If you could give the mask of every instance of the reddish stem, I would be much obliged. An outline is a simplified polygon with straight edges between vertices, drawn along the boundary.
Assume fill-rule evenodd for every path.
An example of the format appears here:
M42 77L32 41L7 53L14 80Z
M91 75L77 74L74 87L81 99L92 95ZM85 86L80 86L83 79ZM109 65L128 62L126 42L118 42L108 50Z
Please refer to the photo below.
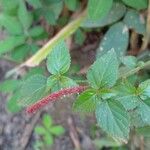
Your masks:
M55 101L64 96L67 95L79 93L83 91L88 87L86 86L78 86L76 87L66 88L59 91L53 93L43 98L39 101L32 105L27 108L26 111L28 113L33 113L35 112L46 105L50 102L51 102Z

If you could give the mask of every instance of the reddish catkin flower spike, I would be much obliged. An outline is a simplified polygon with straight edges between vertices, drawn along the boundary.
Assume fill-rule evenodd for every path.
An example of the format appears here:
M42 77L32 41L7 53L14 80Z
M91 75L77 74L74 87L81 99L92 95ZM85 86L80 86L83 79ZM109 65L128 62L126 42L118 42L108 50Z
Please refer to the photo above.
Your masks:
M78 86L76 87L66 88L59 91L53 93L41 99L41 100L34 104L28 107L26 110L27 113L33 113L35 112L46 105L50 102L53 102L64 96L74 94L79 93L83 91L88 87L86 86Z

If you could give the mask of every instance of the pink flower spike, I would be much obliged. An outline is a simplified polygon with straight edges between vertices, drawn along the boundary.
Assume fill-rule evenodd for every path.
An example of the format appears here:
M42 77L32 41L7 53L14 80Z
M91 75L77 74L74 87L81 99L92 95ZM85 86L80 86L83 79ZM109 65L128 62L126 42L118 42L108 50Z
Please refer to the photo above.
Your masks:
M27 108L26 111L28 113L33 113L35 112L46 105L50 102L51 102L55 101L64 96L74 94L79 93L83 91L88 87L86 86L78 86L76 87L66 88L59 91L53 93L43 98L39 101L32 105Z

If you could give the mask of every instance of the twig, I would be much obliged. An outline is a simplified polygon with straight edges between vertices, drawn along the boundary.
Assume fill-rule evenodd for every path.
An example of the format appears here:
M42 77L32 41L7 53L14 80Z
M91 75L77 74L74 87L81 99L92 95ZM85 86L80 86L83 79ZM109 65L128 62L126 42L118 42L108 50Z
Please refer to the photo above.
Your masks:
M68 119L68 123L70 132L70 136L76 149L78 150L82 149L81 148L78 136L76 129L73 123L73 120L70 116Z
M39 113L38 111L34 117L33 116L32 122L29 123L24 130L24 134L23 132L22 138L20 144L20 150L25 150L27 145L28 145L29 140L31 136L33 130L38 120L39 119L42 112L43 111L39 111Z
M146 31L145 36L143 40L142 46L141 47L141 51L145 50L147 48L150 38L150 0L149 0L148 9L147 18Z

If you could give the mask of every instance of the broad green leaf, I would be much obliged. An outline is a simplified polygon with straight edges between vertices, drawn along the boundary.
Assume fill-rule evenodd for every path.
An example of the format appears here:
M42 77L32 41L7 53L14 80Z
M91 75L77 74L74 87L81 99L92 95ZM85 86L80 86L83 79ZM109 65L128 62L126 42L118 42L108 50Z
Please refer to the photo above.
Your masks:
M139 12L135 10L129 9L124 18L123 21L128 27L129 28L135 30L137 33L142 34L144 35L146 31L146 26L145 22L144 17L141 16Z
M26 80L24 82L22 86L20 91L21 95L21 99L18 101L20 105L26 106L31 104L34 103L39 100L45 95L46 89L46 84L47 78L44 76L40 75L36 74L38 75L34 75L29 78Z
M9 51L11 51L18 46L22 45L25 41L25 37L21 36L11 36L13 37L8 37L5 39L0 41L0 55L1 55Z
M27 9L24 1L19 1L18 16L21 23L24 29L27 30L32 24L33 18L31 14Z
M118 57L123 56L126 52L128 46L129 36L128 29L126 25L121 22L120 22L118 23L117 23L111 26L104 36L101 42L100 43L99 48L97 50L97 58L98 58L109 51L110 49L114 49Z
M137 58L133 56L125 56L121 58L122 63L129 68L133 69L133 68L137 67L137 62L138 64Z
M84 32L80 29L78 29L75 34L74 39L75 37L75 43L81 45L84 43L86 37Z
M111 9L113 2L113 0L89 0L88 3L88 7L87 9L89 18L93 20L96 20L102 17L106 16Z
M83 112L91 112L95 111L96 107L96 103L97 99L96 95L96 91L95 91L91 89L87 90L80 94L76 100L73 105L73 110Z
M6 104L7 110L13 113L17 113L17 112L21 111L22 107L18 105L17 99L18 100L20 98L20 94L18 91L14 93L12 97L8 100Z
M7 93L15 91L21 84L21 81L17 80L5 80L4 82L0 83L0 92L4 92Z
M150 99L146 99L148 100L141 100L139 105L137 109L138 109L138 114L140 114L143 121L146 125L150 125Z
M23 30L21 24L17 18L6 14L0 14L0 25L4 27L7 31L9 33L15 35L19 35L23 33Z
M138 95L136 93L136 89L133 85L126 81L127 82L124 82L120 84L116 87L116 91L117 95L115 98L117 100L124 106L126 110L132 110L138 106L139 102L138 102L139 100Z
M34 37L32 38L37 37L44 33L44 28L40 26L36 26L30 29L29 30L28 32L29 36Z
M64 0L65 4L69 10L74 11L75 11L78 5L78 0L65 0L65 2Z
M138 10L144 9L147 8L148 4L148 0L122 0L125 4Z
M45 144L49 146L51 146L53 143L54 142L53 139L52 135L48 133L46 133L44 137L43 136L44 142Z
M49 130L53 135L57 136L62 135L65 131L63 127L59 125L49 128Z
M34 130L36 134L43 135L45 135L46 131L47 132L44 127L37 125Z
M145 137L149 137L150 139L150 126L146 126L146 127L137 128L136 131L139 135L141 135Z
M148 99L146 98L150 98L150 79L147 80L143 82L139 85L139 90L141 91L140 96L143 100Z
M71 87L76 86L77 86L76 82L71 79L67 77L63 76L58 77L54 75L51 75L47 80L47 85L50 89L51 87L52 92L54 92L62 89L63 88Z
M42 119L44 121L42 121L44 125L47 129L51 127L53 121L51 116L46 114L45 114Z
M123 17L126 11L126 7L121 3L117 2L114 2L112 7L108 14L107 15L96 20L92 20L88 18L85 20L81 26L87 28L91 28L102 27L113 23L117 21Z
M66 42L60 42L54 47L53 48L53 49L51 53L49 55L47 61L47 66L48 70L50 73L55 75L56 74L63 74L67 72L70 66L70 62L71 62L70 58L69 51L65 43Z
M104 55L98 59L96 61L90 68L87 74L87 78L89 83L93 88L98 89L104 87L102 88L107 87L111 87L115 84L118 77L118 62L116 54L114 50L111 50Z
M39 8L43 7L42 6L42 4L40 0L27 0L28 3L36 9Z
M114 138L118 139L120 141L124 141L125 143L128 139L129 135L129 118L128 114L124 108L118 101L114 100L107 100L109 101L104 101L98 105L97 104L96 113L96 118L99 125L102 129Z

